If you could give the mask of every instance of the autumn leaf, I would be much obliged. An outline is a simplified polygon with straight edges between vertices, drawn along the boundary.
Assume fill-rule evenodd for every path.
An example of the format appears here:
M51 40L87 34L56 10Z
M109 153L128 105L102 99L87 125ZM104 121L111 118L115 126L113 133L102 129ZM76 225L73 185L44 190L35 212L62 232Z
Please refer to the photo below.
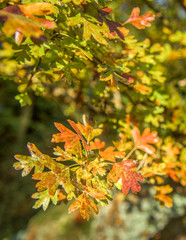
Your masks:
M93 175L96 176L98 173L100 176L104 176L106 172L106 169L102 168L107 165L105 164L107 163L101 162L96 159L97 160L93 160L95 161L89 163L88 167L87 165L87 169L90 173L91 171Z
M52 138L52 142L56 142L57 143L61 142L65 142L65 146L64 147L66 151L73 151L74 153L78 152L82 152L81 151L80 137L75 133L70 130L63 125L59 123L55 123L56 128L62 133L53 134Z
M39 173L43 172L44 168L45 165L52 169L53 165L53 160L47 155L41 153L34 144L30 143L28 143L27 146L30 152L31 156L16 155L14 156L17 161L18 159L18 162L14 163L13 167L17 170L23 169L22 174L23 177L29 174L34 167L35 167L35 173Z
M143 28L151 26L150 22L155 20L155 15L150 11L145 14L140 16L139 13L140 15L140 9L137 7L133 9L131 14L129 18L123 25L128 24L126 23L130 23L133 24L136 28L141 29L145 29Z
M35 203L33 207L33 208L37 209L42 206L43 210L45 211L47 209L51 199L51 201L52 201L54 205L56 205L58 201L58 192L56 192L54 196L49 194L49 191L47 190L44 191L35 193L31 196L33 197L31 198L38 199Z
M107 177L107 180L110 182L117 183L122 176L123 170L121 168L120 164L113 164L113 166Z
M91 141L90 144L90 149L103 149L105 146L105 142L101 142L100 139L96 138L95 137L94 141Z
M96 199L106 199L106 198L105 194L101 191L95 188L88 187L86 190L86 193L92 197Z
M54 149L54 153L53 151L54 155L60 156L55 160L59 161L63 161L70 160L72 159L72 156L58 146L55 148Z
M85 125L83 125L78 122L77 125L78 129L80 130L82 135L84 136L88 143L94 138L102 133L102 129L95 129L86 122L85 121Z
M80 213L83 218L84 219L89 220L89 219L91 215L91 208L97 215L98 213L98 208L97 206L87 194L87 192L86 194L85 192L81 194L70 206L68 210L69 212L70 213L79 209L80 209Z
M112 10L111 8L105 7L101 9L97 9L98 13L98 18L97 18L101 25L103 24L103 17L107 16Z
M35 180L40 180L36 185L36 187L38 191L39 192L43 191L47 189L49 190L49 194L53 196L53 194L54 196L59 185L59 182L57 178L57 175L50 171L48 172L46 172L33 174L32 178Z
M76 133L73 132L59 123L55 123L56 128L62 133L53 134L52 142L65 142L65 150L68 151L72 151L75 153L79 151L80 155L81 153L81 142L83 146L86 151L90 150L91 148L88 144L92 138L93 139L96 136L100 135L102 132L102 130L100 129L95 129L91 126L85 121L84 125L83 125L79 123L76 124L74 121L68 120L67 120L72 127L74 129ZM64 159L68 156L64 156L64 153L60 150L62 156L63 154L64 158Z
M124 31L122 28L122 24L118 22L111 20L110 20L104 16L106 16L113 10L110 8L106 7L104 8L103 8L99 10L97 10L98 12L98 22L99 20L101 27L103 24L103 20L104 18L109 29L111 35L116 36L116 34L123 40L124 40L124 36L126 36L128 34L126 30ZM121 31L120 29L121 27Z
M136 172L135 171L136 164L130 159L128 159L126 160L116 164L114 164L112 169L108 175L107 179L110 181L115 183L119 181L120 177L122 180L122 193L123 191L124 195L127 195L131 187L132 192L136 194L138 192L141 190L141 187L138 181L144 181L144 180L143 176Z
M139 82L134 85L134 89L138 92L139 92L143 95L148 95L152 92L152 88L143 84L140 84Z
M141 190L141 187L138 181L144 181L144 180L143 176L133 170L132 169L136 167L136 164L132 162L134 161L130 159L126 160L121 163L121 167L123 171L122 178L122 193L123 191L124 195L127 195L130 188L131 188L132 192L136 194L138 192Z
M173 189L170 185L166 185L164 186L155 186L156 191L155 198L157 199L161 202L165 204L165 206L169 207L168 208L172 207L173 203L172 205L172 198L170 198L172 197L165 195L170 193L174 190Z
M74 122L70 120L67 120L70 124L72 127L76 132L82 143L85 150L87 151L88 150L88 146L85 140L82 135L82 134L77 124Z
M40 40L44 39L44 34L41 30L41 27L52 29L56 27L56 25L54 21L36 17L33 15L41 15L41 16L50 14L54 12L54 9L53 4L49 3L34 3L26 5L10 6L9 6L5 8L0 11L0 15L2 19L5 23L2 29L5 34L10 35L15 34L18 30L19 34L19 39L15 40L19 43L20 43L22 37L21 35L25 36L26 37L34 37L39 39L40 37Z
M109 28L110 33L114 36L117 34L122 40L124 40L124 36L123 32L118 29L123 26L122 25L122 24L118 22L113 21L106 18L106 21L107 25Z
M3 32L8 35L12 35L16 33L15 32L19 30L25 37L29 37L33 36L37 38L45 34L40 29L43 25L31 19L25 17L25 16L13 14L2 10L0 12L0 16L4 17L8 18L7 19L2 29Z
M178 169L177 168L177 164L177 163L172 161L172 160L167 161L169 162L164 163L165 165L164 171L167 177L168 176L169 176L174 180L172 181L179 182L180 178L179 180L179 175L180 173ZM177 171L175 170L177 169ZM163 159L164 161L164 158Z
M37 3L32 3L25 5L18 5L22 12L27 16L35 15L39 16L48 15L52 14L54 11L54 7L52 3L43 2Z
M111 147L106 148L105 150L100 152L100 154L101 158L102 158L109 161L114 162L117 160L114 158L123 158L125 154L124 152L119 151L115 151L114 152L115 148L111 146Z
M21 10L24 14L26 16L33 19L34 20L44 25L42 26L48 29L51 29L56 28L56 23L54 21L41 18L35 17L35 15L38 16L42 16L49 15L53 13L54 13L54 7L52 3L48 3L45 2L41 3L33 3L25 5L18 5Z
M106 45L107 45L107 42L103 36L102 33L105 30L103 26L98 25L98 21L95 19L94 18L94 23L87 20L79 14L78 13L75 17L71 17L68 21L68 25L73 26L79 24L83 24L84 28L83 29L83 38L87 41L91 39L91 37L92 35L94 39L101 44Z
M155 152L155 148L147 143L153 144L158 142L159 138L157 137L157 133L158 132L154 131L150 133L150 129L148 128L146 128L143 132L141 136L138 128L136 126L132 131L133 138L134 140L135 148L141 149L142 150L149 154L153 154Z
M99 9L97 10L99 14L103 17L108 15L108 14L112 12L112 9L108 7L103 7L105 8Z

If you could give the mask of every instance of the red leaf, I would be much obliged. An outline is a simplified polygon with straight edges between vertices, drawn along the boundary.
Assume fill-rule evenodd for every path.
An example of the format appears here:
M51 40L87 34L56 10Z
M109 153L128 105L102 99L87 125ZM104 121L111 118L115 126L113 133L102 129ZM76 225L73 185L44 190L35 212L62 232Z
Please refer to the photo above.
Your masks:
M133 162L133 160L129 159L125 161L121 163L120 163L123 170L122 179L122 192L125 194L123 195L127 195L131 187L132 192L136 194L138 192L141 190L141 187L138 181L144 181L144 180L143 176L133 170L132 169L137 166Z
M97 11L103 16L105 16L112 12L112 9L108 7L105 7Z
M44 25L42 26L48 29L51 29L56 28L56 23L54 21L40 18L34 17L33 16L31 17L34 21L35 20L40 23Z
M132 131L132 133L134 141L135 147L144 151L149 154L150 154L154 153L155 149L154 147L148 144L148 143L153 144L158 142L159 138L157 137L157 133L158 132L154 131L150 133L150 129L148 128L146 128L142 134L141 136L138 128L136 126Z
M150 22L155 20L155 15L150 11L145 14L140 16L139 13L140 15L140 9L137 7L133 9L131 14L129 18L123 25L128 24L126 23L130 23L133 24L136 28L141 29L145 29L143 28L151 26Z
M138 192L141 190L141 187L138 181L144 181L144 180L143 176L136 172L135 172L134 168L136 167L136 164L130 159L126 160L119 163L114 164L112 169L108 175L107 180L116 183L121 177L122 181L122 193L123 191L124 195L127 195L131 187L132 192L136 194Z

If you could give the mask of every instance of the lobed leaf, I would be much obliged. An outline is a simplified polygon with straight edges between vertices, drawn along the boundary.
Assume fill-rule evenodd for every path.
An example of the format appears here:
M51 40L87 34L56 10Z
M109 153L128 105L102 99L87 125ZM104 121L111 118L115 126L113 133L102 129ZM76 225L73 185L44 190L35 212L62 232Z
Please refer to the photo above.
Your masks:
M157 133L156 131L150 132L150 130L151 129L147 128L143 131L142 135L140 135L140 132L138 128L136 126L132 131L132 133L134 141L135 147L144 151L149 154L153 154L155 152L155 148L147 143L153 144L158 142L159 138L157 137Z
M122 193L123 191L124 195L127 195L131 187L132 192L136 194L138 192L141 190L141 187L138 181L144 181L144 180L143 176L136 172L134 168L135 168L136 164L130 159L128 159L119 163L114 164L112 169L108 175L107 179L110 181L115 183L119 181L119 179L122 179Z
M53 168L53 160L47 155L41 153L34 144L30 143L28 143L27 146L30 152L31 156L16 155L14 156L16 160L20 161L15 163L14 163L13 167L17 170L23 169L22 175L23 177L29 174L34 167L35 167L35 171L33 172L38 173L43 172L45 166L50 167L48 168Z
M109 147L102 151L100 153L101 158L103 158L105 160L112 161L110 162L115 162L116 160L116 158L123 158L125 154L124 152L119 151L115 151L114 152L115 148L111 146L112 147Z
M151 26L150 22L155 20L155 15L150 11L145 14L140 16L140 9L137 7L133 9L131 14L129 18L123 25L127 24L125 23L130 23L136 27L136 28L140 29L144 29L145 27L149 27Z
M89 219L91 215L91 208L97 215L98 213L98 208L97 206L86 193L82 193L70 206L68 210L69 212L70 213L79 209L80 209L80 213L83 218L87 220L89 220Z

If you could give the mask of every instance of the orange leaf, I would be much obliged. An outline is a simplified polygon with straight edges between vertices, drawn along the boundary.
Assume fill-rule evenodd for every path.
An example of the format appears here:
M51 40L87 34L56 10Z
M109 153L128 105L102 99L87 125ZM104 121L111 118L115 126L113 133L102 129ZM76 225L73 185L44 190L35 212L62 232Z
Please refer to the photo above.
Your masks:
M33 4L23 5L13 6L9 6L5 8L0 11L0 15L5 23L3 28L3 32L6 34L11 35L18 31L26 37L34 37L39 39L39 38L43 37L42 42L44 38L45 39L44 33L42 32L40 28L43 27L50 29L56 28L56 24L54 21L36 17L33 15L46 15L51 14L54 12L54 8L53 4L49 3L31 3ZM18 40L19 44L20 40Z
M105 194L101 191L97 189L89 187L88 188L86 191L86 193L94 198L99 199L106 199L106 198Z
M96 138L93 143L93 141L90 142L90 149L101 149L105 147L105 142L101 142L100 139Z
M155 196L155 198L159 200L165 204L165 206L170 207L168 208L172 207L172 198L170 198L172 197L165 195L170 193L174 190L173 189L170 185L164 185L166 186L161 186L155 187L155 188L157 192Z
M116 161L115 158L120 158L124 157L125 153L124 155L124 152L116 151L114 151L115 148L111 146L111 147L106 148L105 150L100 153L101 157L106 160L108 160L114 162Z
M118 182L119 180L122 176L122 172L123 172L119 164L114 164L112 169L109 173L107 177L107 180L114 183Z
M41 18L35 17L35 15L38 16L43 16L52 14L54 12L54 8L53 4L44 2L45 3L33 3L25 5L18 5L21 10L24 14L26 16L33 19L34 20L41 23L45 27L49 29L57 28L56 27L56 23L54 21L50 20L43 19Z
M57 143L61 142L65 142L65 146L64 146L66 151L75 150L74 153L78 151L78 150L81 151L80 138L77 134L66 128L66 127L59 123L55 123L56 128L62 133L53 134L52 138L52 142L56 142Z
M90 198L86 193L82 193L70 206L68 210L69 212L70 213L77 210L78 209L80 209L80 213L83 218L89 220L89 219L91 215L91 208L97 215L98 211L98 207L97 206Z
M157 133L158 132L154 131L150 133L150 129L148 128L146 128L143 132L141 136L138 128L136 126L132 131L132 133L134 141L135 147L144 151L149 154L150 154L154 153L155 149L154 147L148 144L148 143L153 144L158 142L159 138L157 137Z
M41 3L33 3L25 5L18 5L21 10L26 16L35 15L40 16L45 15L49 15L53 13L54 11L54 7L52 3L49 3L43 2Z
M145 14L140 16L139 13L140 15L140 9L137 7L133 9L131 14L129 18L123 25L128 24L126 23L130 23L133 24L136 28L141 29L145 29L143 28L151 26L150 22L155 20L155 15L150 11Z
M53 196L53 194L54 196L59 185L59 181L58 183L57 178L56 174L55 174L51 172L42 172L44 173L39 173L33 174L32 178L36 180L41 180L36 184L36 188L37 187L39 192L43 191L47 189L49 189L49 194Z
M81 133L80 129L79 129L77 124L74 122L70 120L67 120L76 132L79 138L81 139L83 146L85 149L86 151L88 148L88 146L86 142Z

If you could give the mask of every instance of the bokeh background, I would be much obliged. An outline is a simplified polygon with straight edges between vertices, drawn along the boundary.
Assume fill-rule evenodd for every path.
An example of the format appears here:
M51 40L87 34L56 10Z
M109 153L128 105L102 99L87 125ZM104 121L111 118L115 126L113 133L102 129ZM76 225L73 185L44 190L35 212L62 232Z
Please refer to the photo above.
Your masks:
M172 208L161 207L153 198L154 190L150 189L148 185L143 184L142 190L139 195L129 194L126 200L121 193L114 192L114 201L108 206L102 209L99 215L95 217L88 222L82 220L78 213L68 215L67 210L68 206L64 204L57 206L50 206L46 212L32 209L35 200L30 197L35 190L34 183L30 176L28 176L22 179L19 171L15 171L12 166L15 161L13 157L16 153L28 154L26 143L31 142L36 143L39 149L47 154L51 154L53 146L50 142L52 134L56 132L53 122L60 122L66 125L66 119L80 120L83 113L88 112L92 114L90 109L86 106L78 105L77 98L78 90L72 86L64 90L59 95L55 90L53 96L49 95L44 97L31 95L33 105L21 108L19 103L14 99L17 92L17 88L14 82L0 79L0 153L1 157L0 162L0 239L13 240L47 240L70 239L125 240L186 240L186 190L178 183L172 183L176 189L173 195L174 205ZM137 6L143 9L143 13L151 10L158 16L151 28L142 31L131 28L137 39L144 40L144 36L150 38L152 42L158 42L162 43L166 40L165 36L170 28L172 32L177 32L177 38L180 38L179 33L184 31L186 20L186 2L183 0L156 0L152 1L148 0L139 1L127 0L117 0L110 4L118 19L117 20L123 22L130 14L132 9ZM184 57L175 57L172 62L166 65L166 78L170 81L184 78L185 70L184 63ZM103 114L96 118L100 121L108 117ZM110 132L105 132L105 139L109 138ZM185 94L183 87L181 95ZM3 58L1 52L0 57Z

